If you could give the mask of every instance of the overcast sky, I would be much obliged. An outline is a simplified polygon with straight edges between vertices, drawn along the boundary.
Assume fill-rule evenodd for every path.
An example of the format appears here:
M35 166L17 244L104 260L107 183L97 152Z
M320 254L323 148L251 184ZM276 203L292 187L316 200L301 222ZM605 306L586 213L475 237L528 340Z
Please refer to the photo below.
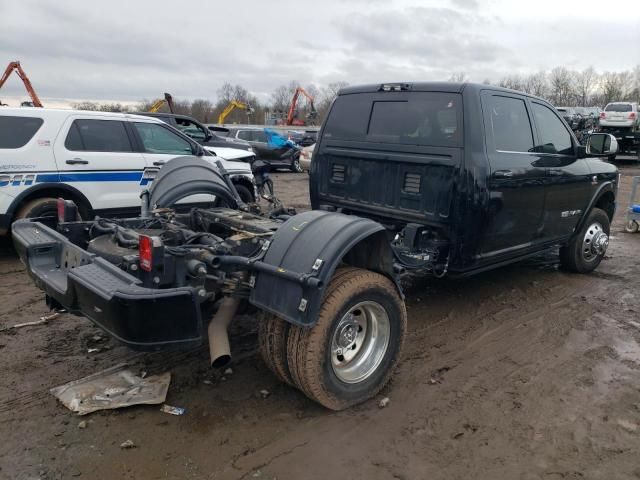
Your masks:
M505 74L528 73L561 65L577 70L592 65L598 70L627 70L640 62L640 0L618 0L608 3L597 0L537 0L529 2L501 0L454 0L432 1L389 0L258 0L169 2L160 0L56 1L0 0L0 70L11 60L20 59L39 95L55 104L61 99L83 99L129 101L158 97L167 90L177 98L214 98L222 82L240 83L264 101L275 87L293 80L321 85L337 80L351 83L447 79L453 72L465 72L472 80L497 79ZM23 86L13 77L0 92L0 100L24 98Z

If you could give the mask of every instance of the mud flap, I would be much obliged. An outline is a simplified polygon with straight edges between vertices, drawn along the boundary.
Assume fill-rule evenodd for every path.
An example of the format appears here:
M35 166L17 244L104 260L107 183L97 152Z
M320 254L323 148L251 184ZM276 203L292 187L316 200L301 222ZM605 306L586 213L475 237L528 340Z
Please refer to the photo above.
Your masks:
M385 230L382 225L369 219L324 211L310 211L295 216L285 222L275 234L262 261L284 271L297 272L304 276L313 276L321 281L320 287L308 287L302 282L298 282L264 272L257 273L252 276L253 287L250 296L250 302L260 308L268 311L296 325L309 326L315 323L326 287L341 261L349 259L349 264L371 269L392 277L392 252L385 238ZM350 251L361 242L363 242L357 249L369 251Z

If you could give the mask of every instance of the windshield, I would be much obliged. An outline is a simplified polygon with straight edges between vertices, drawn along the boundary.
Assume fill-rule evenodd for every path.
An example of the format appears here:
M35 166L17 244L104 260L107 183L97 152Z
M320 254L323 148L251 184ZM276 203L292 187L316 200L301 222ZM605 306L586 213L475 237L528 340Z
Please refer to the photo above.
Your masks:
M605 107L605 111L610 112L631 112L632 110L632 105L630 104L610 104Z

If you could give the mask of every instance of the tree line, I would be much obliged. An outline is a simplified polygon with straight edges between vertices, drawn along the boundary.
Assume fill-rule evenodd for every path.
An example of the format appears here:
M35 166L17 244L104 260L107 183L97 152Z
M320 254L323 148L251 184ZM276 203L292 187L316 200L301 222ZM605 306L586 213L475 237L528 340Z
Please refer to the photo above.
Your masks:
M526 92L546 99L556 106L596 106L603 107L611 101L640 101L640 64L631 70L616 72L607 71L600 73L591 67L578 71L561 66L549 70L526 75L515 74L502 77L496 82L485 78L484 83ZM302 86L298 81L292 81L274 89L267 101L261 101L241 84L224 83L216 92L216 100L203 99L187 100L174 99L175 112L193 117L204 123L216 123L220 114L233 99L249 105L253 108L250 114L247 110L236 109L224 119L226 124L262 124L267 120L276 121L285 119L293 96L297 88ZM323 86L312 84L303 87L314 99L314 104L317 115L309 124L320 124L326 115L328 108L340 89L349 84L345 82L336 82ZM82 110L117 112L147 112L158 98L141 100L136 106L111 103L81 102L72 104L74 108ZM306 119L311 109L306 97L300 96L295 117L299 119ZM450 81L465 81L469 80L464 72L451 74ZM168 113L168 107L164 104L160 111Z

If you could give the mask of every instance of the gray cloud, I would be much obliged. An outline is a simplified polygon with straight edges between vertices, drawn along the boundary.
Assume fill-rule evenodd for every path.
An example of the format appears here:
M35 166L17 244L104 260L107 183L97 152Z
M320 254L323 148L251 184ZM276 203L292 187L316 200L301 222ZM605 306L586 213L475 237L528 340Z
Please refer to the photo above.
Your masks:
M341 23L340 30L347 43L351 45L350 54L356 58L385 57L392 63L398 60L406 59L416 64L430 67L434 70L446 68L455 71L467 69L475 69L476 65L491 63L512 53L508 49L487 37L481 32L492 29L494 21L469 12L463 12L446 8L411 7L403 10L354 15L347 21Z
M42 97L128 101L156 97L166 90L179 98L215 98L215 91L226 81L242 84L265 101L276 86L294 80L324 84L333 81L364 82L447 79L451 73L464 71L472 79L496 78L507 73L525 73L562 64L572 68L583 68L591 64L600 69L619 70L631 67L640 57L638 35L638 11L631 9L625 18L571 18L571 36L563 14L523 18L516 4L503 0L451 0L449 9L436 0L355 1L325 0L311 4L297 0L226 2L190 1L188 5L160 0L111 0L107 2L68 0L61 2L0 0L0 68L9 60L20 59ZM19 82L13 78L0 93L0 97L25 95ZM554 0L540 0L539 11L556 11ZM603 42L603 31L612 42ZM633 0L619 0L633 6Z

